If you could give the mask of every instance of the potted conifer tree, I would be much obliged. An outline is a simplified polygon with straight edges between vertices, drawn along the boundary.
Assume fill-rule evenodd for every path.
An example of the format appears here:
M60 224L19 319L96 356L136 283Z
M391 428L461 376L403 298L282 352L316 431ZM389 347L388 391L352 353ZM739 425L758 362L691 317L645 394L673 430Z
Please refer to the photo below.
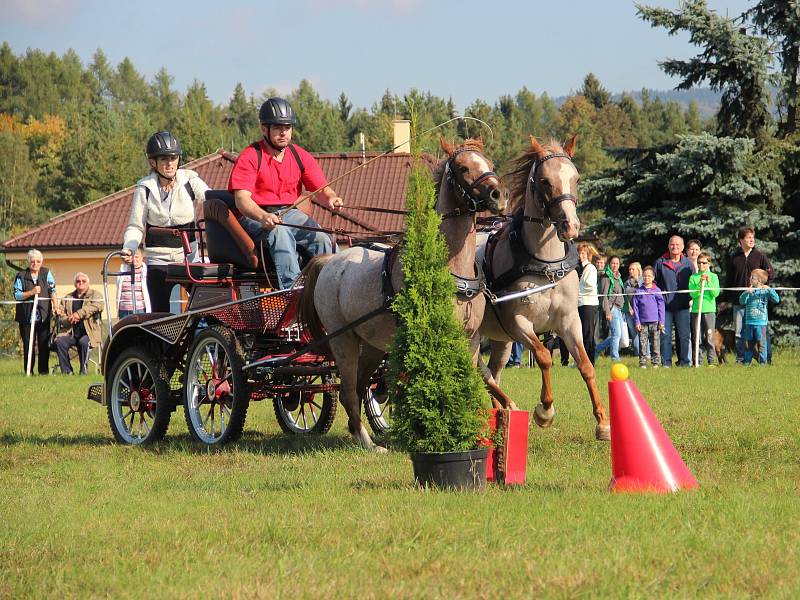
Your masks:
M434 210L436 194L429 170L418 162L409 176L406 231L401 257L405 281L392 306L399 322L390 351L390 394L394 405L390 435L395 444L410 452L416 480L423 485L433 484L443 488L470 489L484 486L486 479L485 461L488 449L480 444L487 420L488 395L469 354L467 340L452 308L455 286L447 267L447 246L439 231L440 217Z

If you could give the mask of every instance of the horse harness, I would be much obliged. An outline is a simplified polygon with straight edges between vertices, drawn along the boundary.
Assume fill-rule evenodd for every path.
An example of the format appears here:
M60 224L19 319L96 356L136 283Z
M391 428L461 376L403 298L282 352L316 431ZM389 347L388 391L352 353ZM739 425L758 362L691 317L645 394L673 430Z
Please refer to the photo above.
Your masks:
M546 218L541 218L524 216L524 220L528 222L533 222L544 225L550 222L558 222L558 220L553 219L549 216L551 209L566 201L571 201L577 207L577 197L570 193L565 193L545 201L541 204ZM571 162L571 157L567 154L563 152L555 152L536 160L534 164L532 173L529 179L530 184L535 187L536 183L536 176L539 168L543 163L556 158L564 158Z
M494 252L502 234L505 229L491 234L487 242L483 266L489 289L495 293L508 287L522 277L533 275L540 275L546 277L552 284L560 280L578 267L580 261L575 244L571 241L564 243L564 257L553 260L543 259L529 253L522 240L521 224L529 219L522 214L522 209L513 214L511 223L507 226L513 264L511 268L497 276L493 273L492 266Z
M502 229L491 234L487 242L483 266L489 288L493 293L505 289L522 277L533 275L545 276L551 283L558 282L579 266L580 262L574 241L564 242L564 257L553 260L543 259L529 253L524 244L522 237L522 222L531 222L546 226L558 221L550 216L552 209L566 201L570 201L577 205L577 197L569 192L544 201L542 206L545 217L541 218L524 215L524 209L519 209L512 214L511 222ZM495 277L492 267L494 252L502 234L507 228L512 256L512 268ZM555 152L536 160L529 181L532 187L536 185L536 178L538 170L543 163L554 158L565 158L571 162L571 157L563 152Z

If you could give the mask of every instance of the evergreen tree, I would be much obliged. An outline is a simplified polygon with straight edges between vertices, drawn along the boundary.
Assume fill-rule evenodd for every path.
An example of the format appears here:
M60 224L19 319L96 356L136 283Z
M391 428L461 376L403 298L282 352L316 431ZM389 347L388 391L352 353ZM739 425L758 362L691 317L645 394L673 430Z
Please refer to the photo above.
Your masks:
M800 67L800 5L797 1L777 0L759 0L755 6L744 14L750 17L760 32L777 43L779 50L777 54L781 69L777 82L779 87L778 104L784 111L784 120L780 127L783 133L788 136L797 130L798 74Z
M600 211L600 216L590 225L590 231L598 234L613 247L632 253L635 259L650 263L664 252L669 237L674 234L700 239L721 270L725 268L727 259L737 248L737 231L744 223L753 226L759 234L759 245L771 256L777 256L777 239L784 239L792 228L793 218L783 213L781 154L772 146L758 149L752 139L718 137L708 134L683 136L676 147L659 151L628 151L621 156L627 164L583 184L584 208ZM787 272L786 266L778 260L775 267Z
M597 110L600 110L611 102L611 93L603 86L600 81L594 74L589 72L584 79L583 85L579 93L585 97Z
M145 80L135 67L130 59L126 56L117 66L116 70L112 76L109 87L112 97L124 107L129 107L138 103L145 103L149 94L149 89Z
M346 124L350 117L353 106L343 91L338 98L338 102L339 114L342 121Z
M175 79L162 67L155 76L149 90L147 101L148 112L156 130L170 130L176 126L180 109L180 95L171 87Z
M112 90L114 75L114 71L105 54L101 49L97 49L93 55L93 59L89 66L89 71L96 83L96 90L99 96L106 101L110 101L113 97Z
M410 452L441 452L469 450L475 448L485 424L484 405L487 399L485 388L472 363L461 324L455 318L452 300L455 286L447 267L447 248L439 229L440 217L434 210L436 195L429 168L418 162L409 175L406 233L402 250L402 262L405 284L392 305L399 323L390 350L390 392L393 404L392 436L399 445Z
M320 152L340 151L346 147L345 136L345 126L340 117L339 109L329 102L321 99L308 80L302 80L296 90L290 94L288 99L292 105L297 115L297 124L293 133L293 140L311 151Z
M261 138L261 134L258 113L259 108L252 97L248 99L241 83L237 83L226 111L225 121L232 129L231 133L230 148L237 150L254 141Z
M195 79L187 91L174 133L181 142L182 150L186 161L195 159L206 155L225 145L221 125L222 120L221 115L208 97L205 84Z
M666 27L672 36L680 31L689 31L691 43L702 47L704 51L689 61L670 59L659 64L665 73L683 78L677 89L689 89L707 80L713 90L722 92L718 117L718 132L724 136L743 136L765 141L771 121L769 112L768 67L770 60L766 39L747 35L732 20L719 16L708 8L705 0L688 0L677 12L636 4L639 16L656 27Z
M583 95L577 95L569 98L563 103L559 111L560 122L558 132L558 139L567 139L573 135L577 135L580 141L573 159L583 176L589 176L599 171L610 167L613 163L612 159L603 151L603 142L597 130L596 116L598 111Z

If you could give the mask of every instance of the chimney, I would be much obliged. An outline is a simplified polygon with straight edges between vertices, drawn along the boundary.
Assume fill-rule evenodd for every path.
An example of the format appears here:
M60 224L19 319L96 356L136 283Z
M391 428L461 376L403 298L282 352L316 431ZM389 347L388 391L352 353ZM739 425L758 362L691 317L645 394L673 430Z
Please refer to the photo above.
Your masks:
M410 140L410 120L394 120L393 127L394 136L393 141L394 153L411 153Z

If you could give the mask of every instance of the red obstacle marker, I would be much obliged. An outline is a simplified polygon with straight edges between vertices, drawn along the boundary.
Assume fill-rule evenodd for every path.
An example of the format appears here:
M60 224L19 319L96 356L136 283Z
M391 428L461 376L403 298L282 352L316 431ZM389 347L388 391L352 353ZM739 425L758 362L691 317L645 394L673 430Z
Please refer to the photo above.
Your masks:
M619 377L620 373L611 373L616 380L608 383L611 426L612 477L609 487L610 491L625 492L673 492L683 489L692 489L700 487L652 411L632 381Z
M526 470L529 423L529 415L527 411L515 410L503 410L493 409L490 411L489 426L492 436L498 428L501 432L502 444L497 447L491 444L486 463L487 481L493 481L509 485L514 484L523 485L526 480Z

